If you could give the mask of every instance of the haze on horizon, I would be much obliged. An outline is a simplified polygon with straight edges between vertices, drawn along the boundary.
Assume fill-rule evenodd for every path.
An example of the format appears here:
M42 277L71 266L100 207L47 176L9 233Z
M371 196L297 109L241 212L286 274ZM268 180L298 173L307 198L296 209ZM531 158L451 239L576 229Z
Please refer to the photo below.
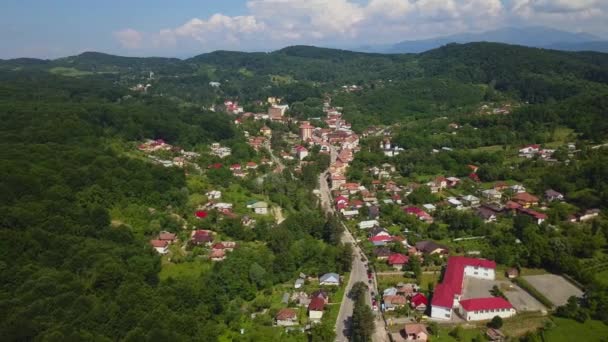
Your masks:
M183 57L220 49L247 51L268 51L289 45L302 44L333 47L352 47L366 45L394 43L405 40L416 40L464 32L478 32L510 26L544 26L572 32L586 32L607 40L608 30L605 20L608 15L608 1L602 0L306 0L183 0L169 3L159 0L107 1L85 2L74 0L40 1L30 0L5 0L0 17L0 58L30 57L54 58L77 54L86 51L96 51L129 56L160 56Z

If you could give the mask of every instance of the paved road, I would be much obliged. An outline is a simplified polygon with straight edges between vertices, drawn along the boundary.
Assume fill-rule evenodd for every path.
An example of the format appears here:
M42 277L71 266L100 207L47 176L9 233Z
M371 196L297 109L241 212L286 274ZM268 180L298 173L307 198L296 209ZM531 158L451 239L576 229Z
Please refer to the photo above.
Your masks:
M346 288L344 296L341 303L336 325L336 341L345 342L349 340L348 335L349 335L350 323L354 307L354 301L347 296L354 284L360 282L368 283L367 270L366 264L368 259L361 256L364 255L347 227L343 225L345 230L340 240L344 243L350 243L353 247L353 259L350 276ZM319 175L319 183L322 207L326 213L334 213L333 202L327 180L328 172L326 171ZM377 326L378 336L387 335L382 333L384 331L384 324L380 317L380 322L376 321ZM367 292L366 299L367 304L371 306L371 293ZM377 293L377 286L375 280L371 287L370 291ZM374 341L385 341L385 339L381 339L374 337ZM331 160L335 160L333 152ZM382 326L378 325L381 322Z

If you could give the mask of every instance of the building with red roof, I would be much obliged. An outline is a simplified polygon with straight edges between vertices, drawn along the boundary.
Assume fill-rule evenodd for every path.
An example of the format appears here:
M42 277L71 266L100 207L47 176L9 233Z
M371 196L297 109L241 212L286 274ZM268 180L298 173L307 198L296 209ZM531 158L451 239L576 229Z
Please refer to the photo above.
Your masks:
M417 310L424 312L426 309L428 305L428 300L426 296L422 293L419 292L414 295L410 300L411 307Z
M507 318L515 315L516 311L508 301L501 297L489 297L485 298L479 298L460 300L460 314L465 320L470 321L489 320L496 316Z
M323 298L319 297L313 297L310 302L308 306L308 312L310 320L314 322L319 322L322 318L324 310L325 302Z
M167 241L161 240L150 240L150 245L160 254L164 254L168 253L168 247L169 243Z
M403 254L399 253L394 253L390 255L389 256L387 262L390 265L399 270L402 269L403 266L408 263L409 259L409 257Z
M460 307L459 302L463 294L463 283L465 276L482 279L495 280L495 274L496 262L484 259L471 258L462 256L451 256L448 260L442 283L437 285L433 294L432 303L431 317L441 319L451 319L453 310Z

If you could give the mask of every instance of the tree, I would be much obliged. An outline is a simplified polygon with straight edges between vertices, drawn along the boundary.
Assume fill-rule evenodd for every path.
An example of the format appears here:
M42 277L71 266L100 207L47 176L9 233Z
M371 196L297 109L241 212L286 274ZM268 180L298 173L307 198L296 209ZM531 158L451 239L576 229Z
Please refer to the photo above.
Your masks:
M372 337L374 333L375 329L375 322L374 315L370 307L363 302L362 300L358 300L355 304L353 312L351 328L351 341L358 342L368 342L372 341Z
M464 335L462 326L458 325L449 332L449 335L456 339L457 341L461 341L462 340Z
M316 324L312 326L311 333L311 342L320 342L331 341L335 340L336 334L334 330L333 322L326 320L322 320L321 324Z
M496 329L500 329L503 325L503 319L499 316L494 316L490 322L488 324L489 327Z
M432 321L428 324L427 329L427 331L433 336L437 336L439 332L439 327L437 322L433 321Z

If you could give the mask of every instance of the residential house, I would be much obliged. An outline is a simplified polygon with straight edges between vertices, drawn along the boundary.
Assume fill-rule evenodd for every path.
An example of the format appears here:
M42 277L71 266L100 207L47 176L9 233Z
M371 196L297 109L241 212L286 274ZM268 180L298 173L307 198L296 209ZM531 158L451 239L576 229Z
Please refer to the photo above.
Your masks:
M344 175L338 174L332 174L331 177L331 188L332 190L336 190L340 188L340 186L341 186L346 183L346 178Z
M253 209L254 213L262 215L267 215L268 213L268 207L269 209L268 203L267 203L263 201L257 201L257 202L247 205L247 208Z
M500 201L502 197L502 193L498 190L494 188L495 189L491 189L483 190L481 193L483 198L487 200L488 201Z
M391 235L386 229L378 227L374 227L369 233L370 238L371 237L382 236L391 237Z
M516 184L509 187L509 188L513 193L518 194L516 193L521 193L526 192L526 188L522 185L518 184Z
M436 206L432 204L426 204L422 205L425 210L429 212L434 212L436 210Z
M399 253L393 253L388 257L387 264L391 266L397 270L402 270L404 265L408 264L409 258L409 257L403 254Z
M211 231L207 230L194 230L191 234L191 241L190 239L191 244L198 246L201 245L212 245L210 244L214 241L213 234Z
M563 201L564 199L564 195L552 189L549 189L545 191L545 198L548 202L559 201Z
M482 207L477 208L475 212L477 216L484 220L484 222L488 223L492 222L496 222L497 218L497 217L496 213L492 210L484 206Z
M302 160L306 158L308 155L309 154L308 149L307 149L303 146L296 146L294 150L295 150L295 154L298 160Z
M509 186L506 182L502 181L499 181L494 184L493 189L499 191L503 191L509 188Z
M296 280L294 284L294 288L297 289L301 288L305 283L305 280L301 278L300 278L296 279Z
M251 169L254 170L258 168L258 167L257 163L256 163L252 161L248 162L247 161L246 167L247 169Z
M404 325L404 329L400 332L405 341L414 341L423 342L428 340L429 334L424 324L416 323L409 323Z
M385 246L390 243L393 242L393 237L389 235L390 236L382 235L377 235L379 236L374 236L369 238L369 241L375 246Z
M313 292L310 296L311 299L316 298L321 298L325 304L328 304L329 302L329 295L327 291L321 289Z
M319 281L320 285L339 286L340 282L340 278L338 274L336 273L326 273L319 278Z
M280 310L279 311L275 318L277 326L290 326L297 325L298 323L297 315L297 311L293 309L289 308L284 308Z
M396 309L397 308L405 306L407 304L407 300L405 297L398 295L384 295L383 298L384 310L387 311L392 311Z
M162 231L159 233L158 240L165 241L169 244L173 243L176 239L176 234L165 231Z
M226 257L226 252L222 249L212 249L210 255L210 259L213 261L221 261L225 259Z
M272 130L268 127L265 125L260 129L260 133L264 136L267 137L271 137L272 135Z
M451 197L447 199L447 203L452 207L458 210L460 210L464 209L463 203L459 200L453 197Z
M476 207L480 205L480 199L472 195L466 195L462 197L461 200L463 203L465 205L469 207Z
M209 200L213 200L220 199L222 196L222 192L217 190L213 190L208 192L207 191L206 195Z
M425 241L420 241L415 244L416 249L421 253L430 255L434 254L438 254L443 255L448 254L449 250L448 247L438 244L436 242L429 240L423 240Z
M586 221L591 220L599 216L600 212L600 210L598 209L589 209L579 216L579 221L582 222Z
M369 220L365 221L361 221L358 225L359 229L367 229L379 226L379 222L376 220Z
M424 221L428 223L432 223L433 221L433 217L423 210L419 208L411 206L404 208L405 213L408 214L417 216L419 220Z
M156 251L157 252L162 255L166 254L169 252L168 247L169 243L167 241L161 240L150 240L150 244Z
M426 309L428 305L428 300L426 296L422 293L418 292L411 297L410 302L411 307L416 310L423 312L427 310Z
M390 249L386 247L378 247L374 249L374 254L378 260L387 260L388 258L392 253Z
M535 156L540 150L541 146L537 144L533 144L524 147L519 150L519 156L527 158L531 158Z
M450 188L456 187L460 182L461 181L459 178L455 177L447 177L446 179L447 183L447 187Z
M547 215L543 213L538 212L534 210L526 208L519 208L517 209L518 213L523 214L529 216L534 219L537 224L539 225L544 222L547 218Z
M325 303L321 298L316 297L311 299L310 303L308 306L308 310L309 318L311 322L316 323L320 322L323 316Z
M539 200L537 197L530 194L526 192L521 192L514 195L511 200L519 204L524 208L528 208L532 206L538 205Z

